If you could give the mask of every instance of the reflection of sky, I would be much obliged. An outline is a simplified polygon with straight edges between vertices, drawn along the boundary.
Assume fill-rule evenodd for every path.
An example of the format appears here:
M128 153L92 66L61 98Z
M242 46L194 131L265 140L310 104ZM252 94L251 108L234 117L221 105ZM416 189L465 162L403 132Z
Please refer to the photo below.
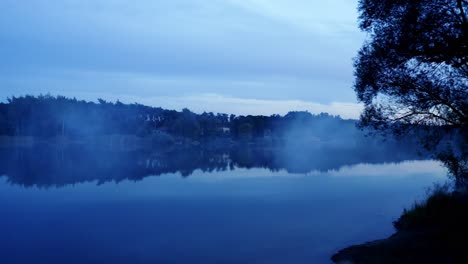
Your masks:
M387 184L391 184L398 188L399 183L406 185L410 183L420 186L426 186L433 182L441 182L445 180L446 170L439 162L430 160L420 160L397 163L371 164L361 164L349 166L345 166L338 170L331 170L327 172L312 171L306 174L289 173L284 170L274 172L268 169L257 168L253 169L238 168L233 171L203 172L197 169L190 177L184 178L178 173L172 174L165 174L155 177L147 177L140 181L134 182L126 180L119 183L107 183L98 186L94 183L85 183L56 188L43 188L31 187L25 188L14 186L9 186L6 182L0 185L1 190L5 192L11 192L15 194L52 196L60 193L71 198L94 194L89 199L104 197L116 199L145 196L184 196L188 194L195 196L199 195L204 196L226 194L237 196L241 196L245 194L262 195L269 195L270 190L280 191L284 187L283 183L289 186L314 184L319 183L336 187L342 185L346 190L344 182L349 182L355 184L371 182L377 186L382 185L382 188L386 188ZM260 190L252 190L251 194L243 188L228 188L232 186L252 186L261 185ZM355 192L351 188L348 192ZM314 190L314 186L309 186Z
M344 166L337 170L331 170L327 172L313 171L306 174L299 174L289 173L284 170L280 170L279 172L273 172L267 169L238 169L233 173L229 171L222 172L218 172L214 174L207 174L200 171L197 171L192 174L194 180L202 179L207 180L221 180L242 178L271 177L299 177L322 176L358 177L363 176L390 177L412 177L420 175L426 177L446 177L446 170L440 162L431 160L418 160L416 161L406 161L398 163L368 164L360 164L348 166Z
M349 103L355 108L355 97L351 88L353 81L352 61L365 36L357 28L357 3L345 0L320 1L286 0L269 1L261 0L183 0L163 1L141 0L137 2L120 0L73 0L51 1L34 0L22 1L5 0L0 2L0 40L2 44L0 51L0 101L8 96L29 93L51 93L93 100L99 97L127 102L139 102L173 108L189 107L198 110L244 113L245 104L251 114L281 112L285 109L319 111L331 104L333 113L348 114ZM207 102L200 107L200 100Z
M289 174L284 171L274 172L264 169L240 169L233 171L206 173L198 171L188 178L183 178L178 174L169 174L158 177L148 177L138 182L107 183L100 186L90 183L51 189L25 188L8 185L3 178L0 184L0 210L2 217L0 228L0 254L5 259L21 259L29 263L37 256L53 256L47 263L70 263L99 258L104 254L108 263L128 263L140 258L142 263L249 263L253 258L262 263L329 263L329 257L337 250L347 245L385 237L394 232L390 223L401 214L402 210L425 196L425 190L435 182L443 182L444 171L433 161L416 161L397 164L367 165L357 165L326 173L315 173L311 175ZM14 258L15 247L27 253Z

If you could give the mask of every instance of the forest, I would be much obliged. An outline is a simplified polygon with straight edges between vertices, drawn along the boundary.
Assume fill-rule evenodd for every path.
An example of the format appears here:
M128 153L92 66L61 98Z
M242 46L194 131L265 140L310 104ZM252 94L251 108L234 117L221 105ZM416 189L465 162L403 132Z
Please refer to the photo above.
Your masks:
M323 113L316 115L306 112L290 112L284 116L276 115L266 116L256 115L240 116L224 114L205 113L197 114L187 109L180 111L163 109L159 107L152 107L139 104L125 104L119 101L112 103L99 98L97 102L92 102L68 98L61 96L44 95L34 96L10 97L6 103L0 103L0 135L9 136L29 136L41 138L48 138L62 136L69 138L80 138L88 136L117 135L132 135L140 137L154 136L163 141L171 141L178 138L183 138L200 141L216 138L227 138L235 140L252 140L260 138L286 138L295 133L305 133L311 138L328 138L347 137L356 132L355 125L356 120L345 120L339 117Z

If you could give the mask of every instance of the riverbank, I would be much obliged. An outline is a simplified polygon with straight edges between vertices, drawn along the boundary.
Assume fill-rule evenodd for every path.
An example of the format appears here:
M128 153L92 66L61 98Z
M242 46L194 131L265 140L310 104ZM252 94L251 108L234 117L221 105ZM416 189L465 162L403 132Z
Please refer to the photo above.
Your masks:
M410 210L406 210L398 220L393 223L397 232L388 238L349 247L340 251L331 258L336 263L348 263L361 264L380 263L384 264L399 263L468 263L468 195L455 192L451 193L441 190L435 190L425 202L417 204Z

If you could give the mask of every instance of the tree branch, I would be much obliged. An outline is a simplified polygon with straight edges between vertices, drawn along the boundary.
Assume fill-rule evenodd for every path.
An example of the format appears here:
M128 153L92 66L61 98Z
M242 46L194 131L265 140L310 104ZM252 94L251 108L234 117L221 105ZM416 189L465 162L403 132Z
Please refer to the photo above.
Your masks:
M463 1L461 0L457 0L457 4L459 11L460 9L460 14L462 17L463 22L466 26L467 22L467 18L463 8Z

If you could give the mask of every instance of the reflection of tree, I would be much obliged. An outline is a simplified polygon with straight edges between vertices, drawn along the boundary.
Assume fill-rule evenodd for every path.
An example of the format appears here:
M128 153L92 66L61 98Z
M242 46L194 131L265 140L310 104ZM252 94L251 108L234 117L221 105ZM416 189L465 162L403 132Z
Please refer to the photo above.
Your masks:
M184 177L190 176L195 170L210 172L232 170L236 168L264 168L276 171L283 169L296 173L306 173L314 170L323 171L338 169L343 166L364 163L396 162L418 158L417 154L408 151L392 144L385 144L378 147L354 148L341 149L323 146L319 148L262 148L248 145L235 147L210 149L200 147L182 148L167 152L146 150L142 151L117 151L105 148L91 148L79 145L61 148L49 146L29 148L0 149L0 175L6 175L9 182L25 186L61 186L83 182L97 181L99 184L107 182L119 182L123 180L137 181L149 176L157 176L169 173L179 173Z

